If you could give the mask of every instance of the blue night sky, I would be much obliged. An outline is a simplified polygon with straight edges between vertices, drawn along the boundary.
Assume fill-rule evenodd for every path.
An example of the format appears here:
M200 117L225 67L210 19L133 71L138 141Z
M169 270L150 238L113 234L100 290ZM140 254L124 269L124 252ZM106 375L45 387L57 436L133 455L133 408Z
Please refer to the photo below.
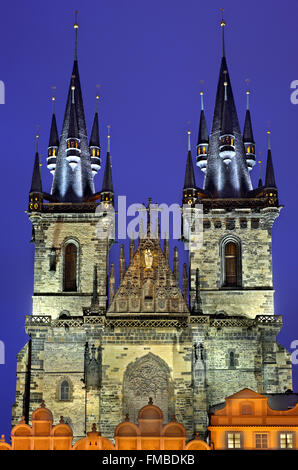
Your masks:
M240 122L243 127L245 108L245 79L250 78L252 119L257 155L265 163L268 121L270 122L272 150L281 205L286 205L273 229L273 260L275 293L275 313L283 315L284 325L278 338L280 343L287 348L298 336L297 305L298 265L296 243L298 230L296 192L297 187L298 107L290 102L290 83L298 78L297 46L298 42L297 16L298 6L297 1L277 2L253 0L249 2L187 0L151 0L49 1L8 1L2 4L0 20L0 78L6 86L6 104L0 106L1 160L0 190L2 203L1 256L0 283L1 288L0 339L5 343L6 361L0 368L0 432L9 435L11 410L15 397L16 355L28 339L24 329L24 316L31 313L33 284L33 245L28 244L31 238L31 227L26 214L35 148L35 126L40 125L40 147L44 191L49 192L52 178L46 167L46 158L51 116L51 87L56 85L56 116L60 133L73 60L74 42L74 10L78 9L79 34L78 57L87 124L90 133L95 107L96 84L101 84L100 115L101 142L104 156L106 151L106 126L111 124L114 188L117 195L126 195L129 202L146 202L149 196L158 203L181 203L181 189L183 185L187 148L186 132L190 123L194 153L199 121L201 80L204 80L206 118L210 129L221 55L220 7L225 7L227 60ZM298 392L298 366L294 366L294 390ZM101 187L103 170L95 179L97 192ZM202 173L196 168L197 185L203 186ZM258 170L256 166L251 175L255 186L258 178ZM112 259L119 253L119 243L113 250Z

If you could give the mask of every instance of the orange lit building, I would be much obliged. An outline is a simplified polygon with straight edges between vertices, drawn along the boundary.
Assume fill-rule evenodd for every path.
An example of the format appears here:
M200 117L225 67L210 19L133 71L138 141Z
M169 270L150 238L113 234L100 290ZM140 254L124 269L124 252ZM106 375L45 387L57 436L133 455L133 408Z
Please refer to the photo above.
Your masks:
M238 449L252 450L259 449L298 449L298 405L297 394L273 394L269 396L263 396L247 388L225 399L225 404L218 405L211 410L208 443L199 439L198 435L187 443L186 428L173 417L169 423L163 425L163 415L161 409L153 404L152 400L138 412L138 424L131 422L128 415L116 428L114 432L114 439L110 440L100 434L94 423L86 436L73 443L73 432L61 415L59 424L53 426L53 416L51 411L45 407L44 401L33 413L31 419L32 427L25 423L24 419L14 426L11 433L11 444L7 443L2 435L0 441L0 450L190 450L215 450ZM269 404L274 405L277 409L272 409Z
M298 411L297 394L274 394L270 396L261 395L247 388L225 399L225 405L219 409L214 408L210 415L210 425L209 427L211 448L216 450L233 449L244 449L248 450L257 449L298 449ZM278 409L272 409L272 406Z
M149 403L140 410L138 416L138 425L131 423L127 414L124 421L115 428L114 443L100 434L94 423L91 430L86 437L80 439L72 445L73 435L71 427L65 423L61 415L59 424L53 426L53 416L51 411L45 407L44 401L32 414L32 427L26 424L23 418L11 431L11 445L7 443L2 435L0 441L0 450L209 450L209 445L197 437L186 444L186 431L184 426L176 421L175 416L169 424L163 425L163 415L161 409L153 404L152 399L149 399Z

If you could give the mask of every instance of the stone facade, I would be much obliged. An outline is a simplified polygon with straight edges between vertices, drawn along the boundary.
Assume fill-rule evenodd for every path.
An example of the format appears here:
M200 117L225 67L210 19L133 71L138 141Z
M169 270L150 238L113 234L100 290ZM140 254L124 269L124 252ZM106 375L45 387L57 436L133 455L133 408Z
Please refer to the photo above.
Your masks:
M43 398L57 419L61 414L72 427L75 440L85 435L95 422L106 437L112 438L114 429L128 412L131 421L136 422L138 410L145 404L150 395L163 412L164 422L168 422L173 415L185 426L188 440L198 432L204 438L208 424L208 409L243 388L249 387L259 393L277 393L292 388L290 354L280 346L275 339L282 325L280 317L274 316L271 259L271 231L260 213L258 226L251 226L251 213L248 209L246 227L242 226L244 215L228 214L236 223L227 229L226 216L212 213L204 221L203 246L197 250L194 242L191 246L190 261L190 307L186 305L175 277L168 264L167 247L165 255L160 246L160 240L142 239L133 255L114 298L107 302L108 254L110 244L95 237L96 214L39 215L38 224L34 219L36 252L33 315L26 317L26 328L31 340L18 355L16 402L13 409L13 424L17 423L22 415L29 417ZM232 234L241 241L242 286L238 289L227 290L221 287L221 240ZM66 240L75 240L79 246L78 273L78 292L63 292L63 247ZM196 288L194 274L197 265L200 269L201 298L203 314L192 313L191 304ZM94 297L94 263L98 271L96 305L90 306ZM69 388L68 400L61 399L61 383L67 381ZM55 248L55 271L51 270L50 253ZM215 227L215 218L221 221L221 226ZM164 310L158 301L163 300Z

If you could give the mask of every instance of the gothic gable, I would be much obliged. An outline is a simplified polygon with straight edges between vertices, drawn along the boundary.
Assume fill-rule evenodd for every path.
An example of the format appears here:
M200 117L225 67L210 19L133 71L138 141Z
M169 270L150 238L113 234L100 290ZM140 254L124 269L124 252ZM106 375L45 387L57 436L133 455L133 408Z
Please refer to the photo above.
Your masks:
M178 284L174 276L166 258L160 247L160 240L144 238L146 239L141 239L133 259L125 274L112 302L108 310L107 314L120 314L124 313L139 314L155 313L168 314L185 314L189 313Z

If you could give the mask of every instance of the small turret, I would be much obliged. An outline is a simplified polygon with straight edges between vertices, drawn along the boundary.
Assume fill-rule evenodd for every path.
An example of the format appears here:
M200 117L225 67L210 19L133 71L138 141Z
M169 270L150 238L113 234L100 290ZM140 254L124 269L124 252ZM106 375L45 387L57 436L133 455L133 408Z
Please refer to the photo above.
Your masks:
M249 104L249 100L250 92L249 90L246 91L247 99L247 106L244 126L243 137L243 141L245 149L246 159L248 170L251 171L256 162L255 148L255 144L253 134L251 120Z
M271 151L270 134L271 134L270 130L267 131L268 137L268 142L267 163L266 167L265 188L264 194L268 199L269 205L278 205L278 193L276 184Z
M227 89L228 83L225 79L224 84L224 99L222 116L222 120L220 136L220 143L219 154L221 158L225 164L229 164L236 154L235 149L235 136L233 135L232 126L231 114L228 101L227 94ZM228 72L224 71L225 75Z
M197 190L196 185L193 165L191 152L191 148L190 137L191 133L192 132L188 131L188 148L186 168L185 173L185 177L183 191L183 204L187 204L192 205L195 203L197 196Z
M110 126L108 126L107 147L107 154L105 168L103 181L101 193L101 201L106 205L114 205L114 193L113 186L111 165L110 146Z
M59 145L59 141L55 112L55 103L56 97L55 99L54 91L56 87L53 87L53 94L52 98L53 108L52 119L50 133L47 162L47 167L51 173L53 175L54 175L56 167L56 163Z
M203 90L200 94L201 96L201 109L200 122L198 138L197 149L197 154L196 163L204 173L206 172L207 160L207 156L209 144L209 138L204 110L203 95Z
M77 119L75 105L74 90L75 92L74 79L75 78L73 75L73 82L71 88L72 93L72 97L70 111L70 119L69 123L68 136L66 140L67 145L66 152L66 159L73 171L75 169L80 161L80 156L81 152L80 145L80 141L78 129Z
M99 130L98 117L98 106L97 104L92 128L89 144L89 148L91 161L91 165L93 177L96 175L101 167L100 148ZM99 97L97 94L96 98L96 102L98 103Z
M42 186L40 170L40 165L38 149L38 145L39 133L36 136L36 150L33 170L31 186L29 194L29 206L28 208L30 212L37 212L42 210L43 197Z

